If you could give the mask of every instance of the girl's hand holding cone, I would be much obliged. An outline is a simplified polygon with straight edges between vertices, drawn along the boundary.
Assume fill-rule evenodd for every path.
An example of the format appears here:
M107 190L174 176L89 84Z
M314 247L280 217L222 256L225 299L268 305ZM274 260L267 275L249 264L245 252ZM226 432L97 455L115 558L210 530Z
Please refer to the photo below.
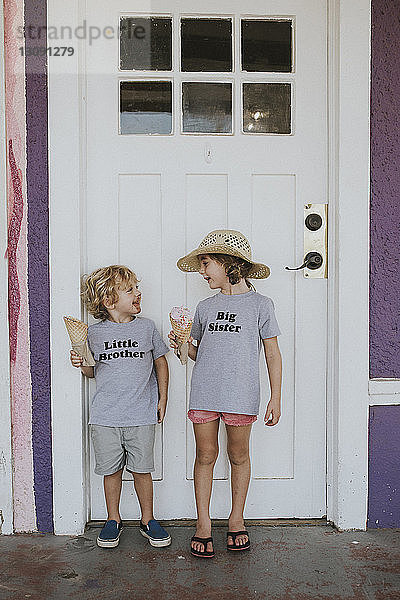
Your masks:
M173 330L171 330L168 335L170 342L170 347L174 349L174 352L180 360L183 365L187 363L188 358L189 354L189 344L192 344L194 338L190 336L187 341L183 344L178 342L177 336Z
M193 321L193 317L191 312L188 308L182 307L173 307L170 313L170 321L173 328L168 337L175 344L170 346L174 348L175 353L179 358L182 364L186 364L188 359L188 343L190 338L190 334Z
M178 344L177 342L176 335L173 330L171 330L168 335L168 337L170 341L170 347L174 349L178 348ZM190 336L187 341L191 344L193 341L193 337Z

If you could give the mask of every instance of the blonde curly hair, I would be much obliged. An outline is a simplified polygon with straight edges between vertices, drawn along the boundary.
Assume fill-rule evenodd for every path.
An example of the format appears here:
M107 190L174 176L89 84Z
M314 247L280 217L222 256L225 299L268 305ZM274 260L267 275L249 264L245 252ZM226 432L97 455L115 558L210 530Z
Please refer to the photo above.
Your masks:
M132 285L136 285L139 281L135 273L127 267L122 265L111 265L111 266L100 268L88 275L83 275L81 282L81 297L86 306L89 313L96 319L104 320L108 318L109 314L104 304L105 299L113 303L118 301L118 288L124 289Z

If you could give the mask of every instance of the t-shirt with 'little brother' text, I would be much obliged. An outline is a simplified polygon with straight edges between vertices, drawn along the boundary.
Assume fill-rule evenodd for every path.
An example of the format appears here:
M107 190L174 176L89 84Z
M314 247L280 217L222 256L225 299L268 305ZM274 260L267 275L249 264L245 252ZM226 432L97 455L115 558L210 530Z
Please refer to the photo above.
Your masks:
M163 341L152 320L142 317L136 317L128 323L118 323L107 320L88 326L88 342L96 363L94 369L96 389L91 405L89 423L99 425L115 427L124 427L157 424L158 385L154 367L154 360L166 354L170 350Z
M275 315L273 302L270 298L253 291L242 294L230 295L219 293L200 302L197 306L191 332L192 337L198 341L198 350L192 374L189 409L257 415L259 410L260 398L259 360L262 340L281 334Z

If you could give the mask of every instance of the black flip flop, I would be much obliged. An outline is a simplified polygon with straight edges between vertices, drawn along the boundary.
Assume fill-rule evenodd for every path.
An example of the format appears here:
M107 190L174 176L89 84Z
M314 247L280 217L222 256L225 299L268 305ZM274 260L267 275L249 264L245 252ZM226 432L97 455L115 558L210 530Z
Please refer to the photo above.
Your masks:
M212 537L205 538L201 538L196 536L191 537L191 542L195 541L203 544L204 548L203 552L198 551L192 548L192 545L190 548L191 554L194 556L201 558L211 558L215 556L215 554L214 550L212 551L206 551L207 545L210 541L214 546Z
M232 532L227 531L227 538L232 537L233 544L231 545L227 543L227 550L232 551L241 551L246 550L250 548L250 540L249 535L247 530L242 530L244 531ZM236 545L236 538L241 535L245 535L249 538L248 539L246 543L242 545Z

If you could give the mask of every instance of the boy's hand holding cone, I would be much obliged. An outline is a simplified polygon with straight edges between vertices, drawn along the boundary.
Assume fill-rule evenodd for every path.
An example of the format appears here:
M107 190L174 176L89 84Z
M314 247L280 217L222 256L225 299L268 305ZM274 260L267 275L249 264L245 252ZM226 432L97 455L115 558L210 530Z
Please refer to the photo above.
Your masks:
M181 364L186 364L188 359L188 341L190 337L191 329L193 321L193 317L192 313L188 308L180 307L173 307L169 315L173 331L175 335L175 341L178 347L174 349L175 354L180 358Z
M63 316L64 320L71 341L72 349L83 359L82 366L95 366L95 362L88 345L87 338L88 326L83 322L72 317Z

